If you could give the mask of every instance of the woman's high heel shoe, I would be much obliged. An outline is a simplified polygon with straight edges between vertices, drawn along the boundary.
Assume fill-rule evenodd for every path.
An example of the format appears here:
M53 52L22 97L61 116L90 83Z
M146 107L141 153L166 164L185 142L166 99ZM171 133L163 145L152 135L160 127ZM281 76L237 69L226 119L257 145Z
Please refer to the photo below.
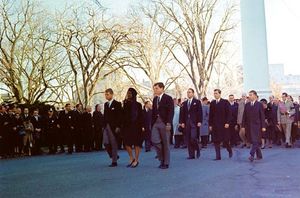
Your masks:
M136 165L132 165L131 168L136 168L139 164L139 162L137 162Z
M135 161L135 159L133 159L133 161L125 167L128 167L126 168L132 167L132 166Z

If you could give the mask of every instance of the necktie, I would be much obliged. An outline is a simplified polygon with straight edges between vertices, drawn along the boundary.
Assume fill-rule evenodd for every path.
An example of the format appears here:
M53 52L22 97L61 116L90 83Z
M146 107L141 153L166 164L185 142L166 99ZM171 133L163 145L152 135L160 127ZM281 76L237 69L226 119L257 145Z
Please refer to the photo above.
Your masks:
M158 95L157 100L157 110L159 107L160 97Z
M188 111L190 108L191 104L191 100L188 100Z

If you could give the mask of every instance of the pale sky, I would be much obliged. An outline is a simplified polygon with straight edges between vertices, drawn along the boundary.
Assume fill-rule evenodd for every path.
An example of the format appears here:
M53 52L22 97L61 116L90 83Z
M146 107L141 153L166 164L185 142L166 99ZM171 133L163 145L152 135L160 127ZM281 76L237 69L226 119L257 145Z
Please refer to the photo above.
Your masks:
M267 32L268 52L269 64L274 64L281 63L285 65L285 74L300 74L300 62L299 55L300 39L300 0L265 0L265 8ZM115 15L122 15L126 14L128 9L136 5L140 2L146 2L150 0L98 0L100 3L109 9L109 12ZM49 1L43 1L48 5L52 7L61 7L63 2L67 2L67 0L53 0ZM72 3L75 4L84 1L80 0L72 0ZM241 40L238 37L235 42L240 44ZM84 0L87 1L93 2L93 0ZM68 0L68 4L70 1Z

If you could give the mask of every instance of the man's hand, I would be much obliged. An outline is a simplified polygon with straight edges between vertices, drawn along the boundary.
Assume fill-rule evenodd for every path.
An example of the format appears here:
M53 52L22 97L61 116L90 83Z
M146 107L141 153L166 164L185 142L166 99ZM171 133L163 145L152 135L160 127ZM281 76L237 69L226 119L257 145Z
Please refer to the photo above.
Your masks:
M196 126L201 127L201 123L200 122L196 124L198 125Z
M145 130L145 128L142 128L143 133Z
M262 128L262 131L265 132L266 130L266 128Z
M171 124L169 123L166 124L166 129L167 131L171 131Z
M120 128L118 126L115 130L115 134L116 132L117 134L120 133Z
M229 124L225 124L225 126L224 126L226 129L229 128Z
M236 132L237 130L238 132L239 127L237 124L235 127Z
M181 125L182 128L185 128L185 124L183 122Z
M57 124L57 128L60 128L60 126L61 125Z
M209 131L212 131L212 126L209 126Z

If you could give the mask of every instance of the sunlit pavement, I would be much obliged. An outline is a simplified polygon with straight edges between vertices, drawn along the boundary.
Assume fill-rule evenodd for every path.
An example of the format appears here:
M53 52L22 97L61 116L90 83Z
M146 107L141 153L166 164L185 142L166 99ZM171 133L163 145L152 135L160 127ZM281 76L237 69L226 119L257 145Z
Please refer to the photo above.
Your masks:
M159 164L155 157L154 151L141 154L140 165L136 168L126 168L128 157L125 151L120 152L119 166L115 168L108 168L109 161L105 152L82 153L70 155L41 156L28 158L0 160L0 198L39 197L109 197L124 197L128 198L155 197L250 197L300 197L300 148L287 149L278 147L263 150L264 160L251 163L248 160L249 149L234 148L234 158L229 159L226 151L222 150L222 161L213 161L214 155L214 149L210 148L202 150L200 160L186 160L187 150L171 150L171 167L167 170L162 170L157 168Z

